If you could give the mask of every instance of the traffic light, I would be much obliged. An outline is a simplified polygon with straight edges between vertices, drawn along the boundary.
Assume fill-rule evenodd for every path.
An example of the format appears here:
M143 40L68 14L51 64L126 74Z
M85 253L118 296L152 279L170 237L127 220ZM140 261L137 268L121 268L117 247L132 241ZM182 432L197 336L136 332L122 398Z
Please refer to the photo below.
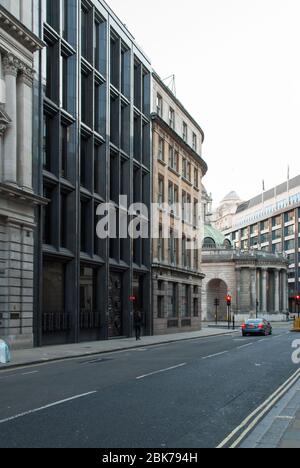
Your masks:
M299 307L300 303L300 295L296 295L295 298L296 303Z
M232 302L232 296L228 295L226 297L226 301L228 306L231 306Z

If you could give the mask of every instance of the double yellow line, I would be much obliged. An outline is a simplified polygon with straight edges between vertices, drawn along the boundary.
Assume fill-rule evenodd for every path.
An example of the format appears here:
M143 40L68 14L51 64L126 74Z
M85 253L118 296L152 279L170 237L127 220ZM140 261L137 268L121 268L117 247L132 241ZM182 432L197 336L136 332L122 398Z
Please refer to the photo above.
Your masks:
M299 369L280 387L261 405L252 413L230 434L216 447L219 449L227 447L230 448L237 448L246 437L255 427L259 422L275 405L288 391L300 378L300 369ZM236 440L234 438L237 436Z

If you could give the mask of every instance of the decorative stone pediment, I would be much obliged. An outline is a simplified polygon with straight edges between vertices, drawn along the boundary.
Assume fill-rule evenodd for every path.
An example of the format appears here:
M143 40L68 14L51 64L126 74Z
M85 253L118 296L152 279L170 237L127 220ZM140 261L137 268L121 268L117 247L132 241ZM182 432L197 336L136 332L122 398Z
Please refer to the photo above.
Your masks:
M8 33L31 52L33 53L43 48L45 44L34 34L12 15L2 6L0 4L0 28L1 28Z

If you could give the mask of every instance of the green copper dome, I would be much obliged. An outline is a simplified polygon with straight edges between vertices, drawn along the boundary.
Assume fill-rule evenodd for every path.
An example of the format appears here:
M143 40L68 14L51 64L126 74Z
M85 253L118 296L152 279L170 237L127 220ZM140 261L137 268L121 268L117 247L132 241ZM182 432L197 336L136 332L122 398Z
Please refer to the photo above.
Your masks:
M217 246L221 246L225 244L226 238L222 233L210 225L206 224L204 228L204 244L216 244Z

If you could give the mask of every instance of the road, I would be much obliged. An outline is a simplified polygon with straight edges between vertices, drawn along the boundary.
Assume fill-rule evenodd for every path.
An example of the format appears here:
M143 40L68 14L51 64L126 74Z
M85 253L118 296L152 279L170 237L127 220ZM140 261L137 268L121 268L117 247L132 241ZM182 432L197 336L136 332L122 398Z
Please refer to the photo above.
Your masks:
M273 337L242 337L238 334L175 343L88 358L76 359L0 372L0 447L71 447L122 448L192 448L215 447L297 370L291 359L293 336L286 327L275 328Z

